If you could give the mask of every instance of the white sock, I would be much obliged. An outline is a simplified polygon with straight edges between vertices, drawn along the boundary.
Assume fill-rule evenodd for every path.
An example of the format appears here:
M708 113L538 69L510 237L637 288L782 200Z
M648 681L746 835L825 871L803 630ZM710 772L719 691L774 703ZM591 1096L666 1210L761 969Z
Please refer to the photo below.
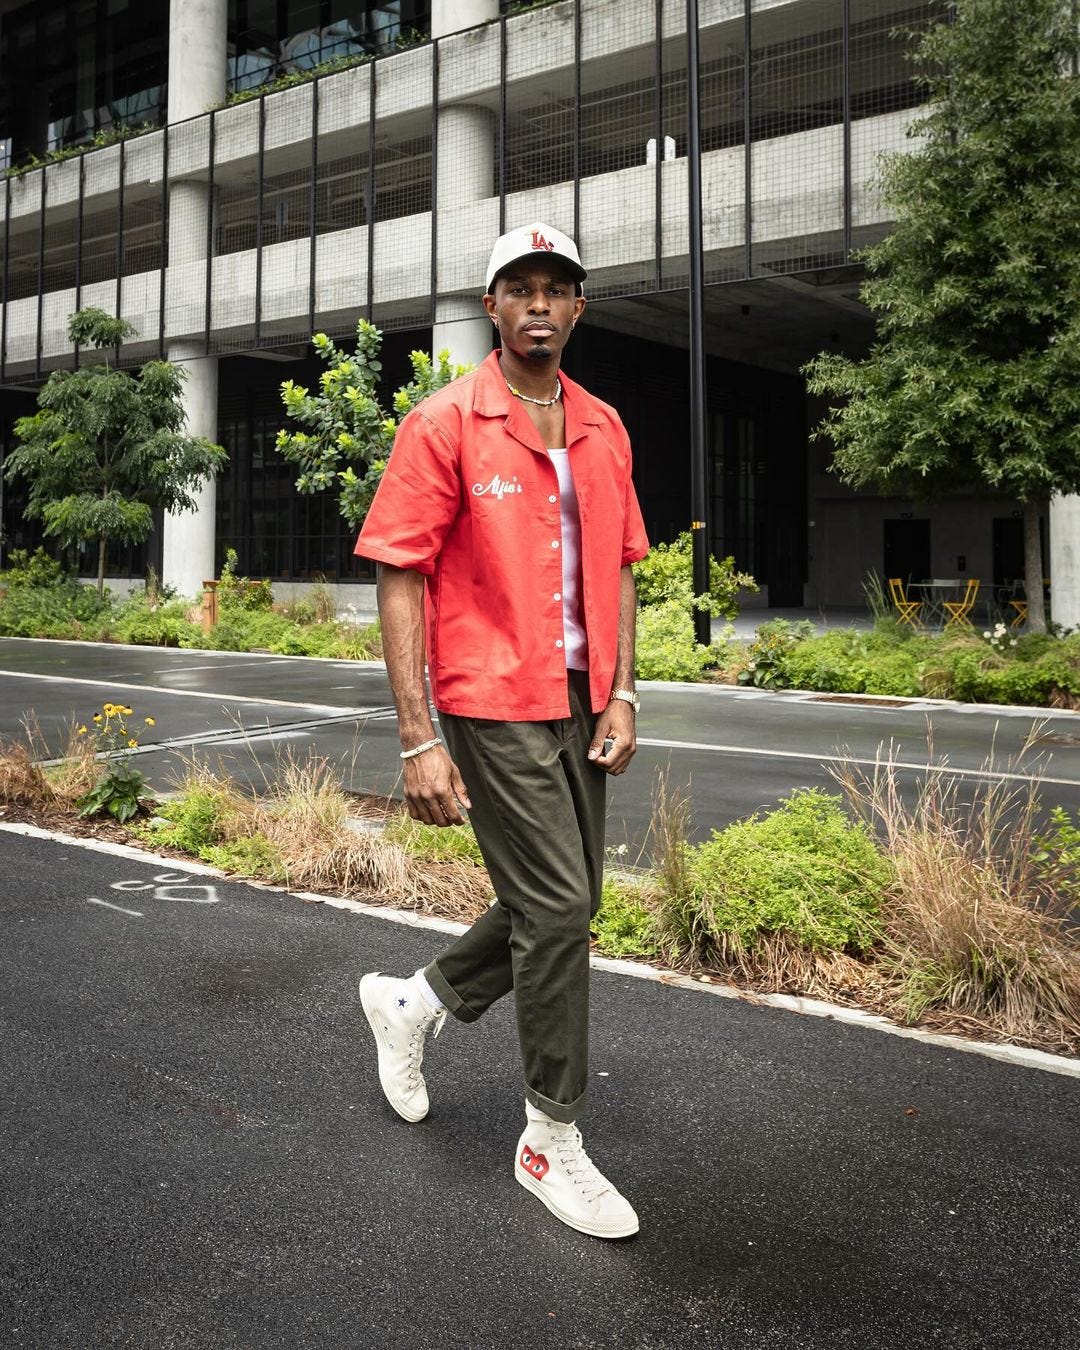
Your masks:
M527 1098L525 1102L527 1120L531 1123L544 1123L561 1127L562 1128L569 1128L566 1123L556 1121L536 1106Z
M445 1009L445 1005L431 987L422 970L417 970L409 982L415 991L423 1000L433 1012L440 1012Z

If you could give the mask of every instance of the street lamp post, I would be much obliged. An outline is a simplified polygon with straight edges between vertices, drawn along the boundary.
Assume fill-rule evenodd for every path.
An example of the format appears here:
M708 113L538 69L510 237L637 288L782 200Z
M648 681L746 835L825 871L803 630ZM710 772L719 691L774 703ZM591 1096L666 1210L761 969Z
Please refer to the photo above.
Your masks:
M690 355L690 382L691 534L693 545L693 588L696 595L707 594L709 584L708 467L705 406L706 378L703 326L703 250L701 172L698 0L686 0L688 129L689 323ZM710 615L699 610L694 610L695 638L700 643L707 644L711 639Z

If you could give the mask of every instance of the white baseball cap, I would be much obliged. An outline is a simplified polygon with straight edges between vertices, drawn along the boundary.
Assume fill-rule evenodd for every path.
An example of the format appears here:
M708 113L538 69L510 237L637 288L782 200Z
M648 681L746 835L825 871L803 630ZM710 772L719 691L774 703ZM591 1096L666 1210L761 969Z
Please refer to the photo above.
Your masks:
M576 244L567 235L546 224L539 222L504 233L496 242L491 254L486 273L486 291L491 292L496 276L508 265L536 255L559 259L565 263L574 280L580 283L587 277L587 271L582 267Z

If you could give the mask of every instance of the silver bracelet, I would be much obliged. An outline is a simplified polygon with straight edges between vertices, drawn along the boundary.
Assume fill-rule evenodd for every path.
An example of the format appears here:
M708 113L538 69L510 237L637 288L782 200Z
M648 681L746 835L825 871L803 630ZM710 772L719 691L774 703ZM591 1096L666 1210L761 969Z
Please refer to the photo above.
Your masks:
M403 760L411 759L441 744L441 738L435 737L410 749L399 752L399 757Z

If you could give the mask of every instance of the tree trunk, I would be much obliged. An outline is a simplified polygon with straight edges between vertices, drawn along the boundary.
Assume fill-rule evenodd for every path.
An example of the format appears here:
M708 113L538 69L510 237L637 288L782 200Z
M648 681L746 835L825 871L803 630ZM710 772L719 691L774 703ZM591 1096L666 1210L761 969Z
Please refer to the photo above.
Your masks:
M103 598L105 564L107 540L102 536L99 540L98 559L97 582L97 591L99 600Z
M1044 596L1040 520L1044 503L1037 501L1025 501L1023 505L1024 518L1025 590L1028 609L1027 620L1028 632L1046 632L1046 617Z

